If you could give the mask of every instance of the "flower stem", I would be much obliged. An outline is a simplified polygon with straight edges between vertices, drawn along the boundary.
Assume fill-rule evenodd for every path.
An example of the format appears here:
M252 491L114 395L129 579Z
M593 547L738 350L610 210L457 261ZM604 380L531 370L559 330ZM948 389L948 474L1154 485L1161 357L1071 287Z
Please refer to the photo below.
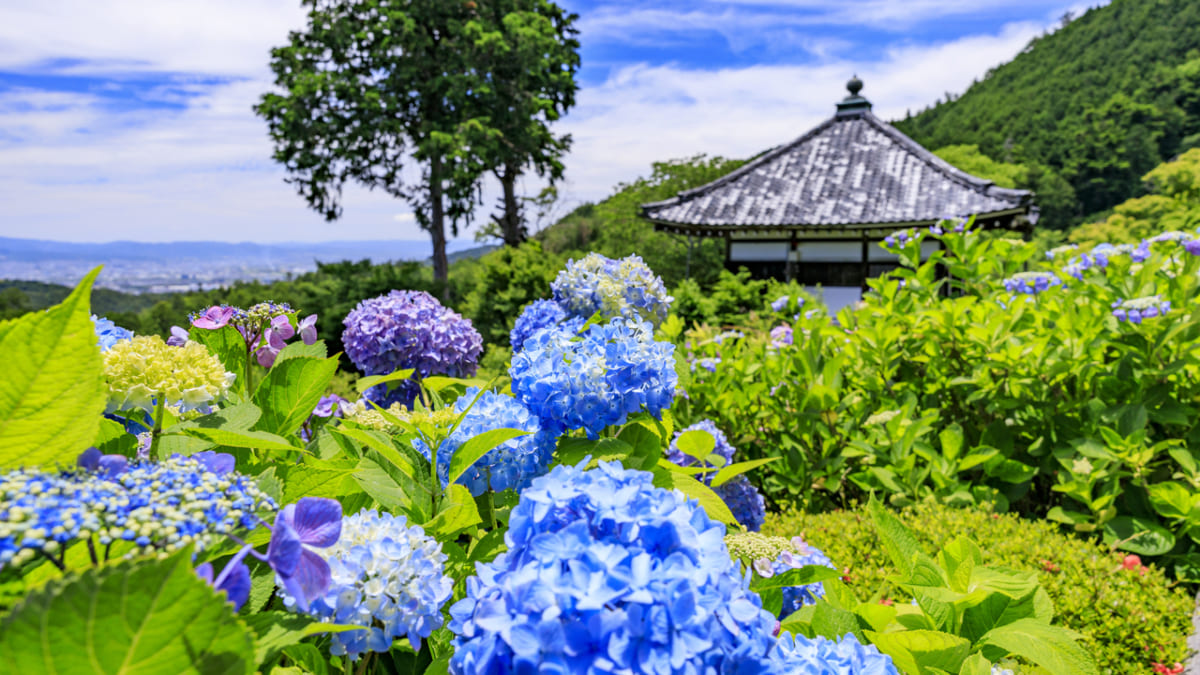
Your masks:
M155 410L154 425L151 431L151 444L149 450L149 457L156 459L160 459L157 452L158 445L161 434L165 412L165 396L160 393L157 397Z
M94 543L94 537L89 536L87 540L87 546L90 558L94 566L99 566L99 562L96 551Z

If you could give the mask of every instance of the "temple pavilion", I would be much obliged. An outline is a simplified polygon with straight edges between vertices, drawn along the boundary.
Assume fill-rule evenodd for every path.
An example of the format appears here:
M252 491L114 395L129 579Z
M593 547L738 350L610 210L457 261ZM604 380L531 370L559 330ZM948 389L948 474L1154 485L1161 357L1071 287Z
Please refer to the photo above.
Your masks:
M883 238L896 231L974 215L976 227L1025 230L1037 221L1037 211L1030 191L1004 188L954 167L871 113L871 103L859 94L864 84L856 77L848 83L849 96L837 104L834 116L794 141L772 149L734 171L706 185L679 193L668 200L642 205L642 216L654 223L656 230L691 236L724 238L727 269L747 268L758 278L794 279L807 286L820 288L832 309L858 300L867 280L897 267L897 258L878 244ZM926 256L937 248L937 240L925 240Z

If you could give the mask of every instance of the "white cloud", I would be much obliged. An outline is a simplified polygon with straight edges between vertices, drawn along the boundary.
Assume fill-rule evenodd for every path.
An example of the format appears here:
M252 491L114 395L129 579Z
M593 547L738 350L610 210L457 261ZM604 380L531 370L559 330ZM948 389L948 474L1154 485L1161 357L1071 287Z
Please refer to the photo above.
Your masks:
M266 67L268 48L285 42L288 29L302 26L303 16L294 0L173 0L169 2L10 0L0 12L0 69L28 69L56 58L87 59L72 68L102 75L130 69L168 74L172 78L147 96L172 99L183 108L113 109L104 92L58 93L28 88L0 92L0 235L84 241L143 240L315 241L334 239L424 238L406 204L381 193L348 187L343 219L330 224L306 207L273 160L265 125L250 109L272 82ZM928 104L948 91L960 92L989 68L1010 58L1052 20L1043 24L1010 24L991 35L970 36L938 45L897 45L873 63L837 58L838 44L819 44L799 30L793 36L826 56L818 64L697 70L671 65L628 65L614 71L605 83L585 88L561 129L575 135L564 192L570 202L601 199L618 183L646 173L651 162L702 153L744 157L796 137L831 114L849 75L858 72L879 115L890 119ZM494 192L486 189L477 220L485 220L494 208ZM527 192L535 194L539 186L530 178Z
M797 137L833 114L835 102L846 96L845 83L855 72L866 83L862 94L874 103L874 112L885 119L902 118L907 110L916 111L949 92L960 93L990 68L1012 58L1045 27L1034 22L1005 25L997 34L967 37L937 45L901 45L888 50L884 59L872 63L841 60L812 65L783 65L714 70L691 70L673 66L632 66L618 70L604 85L582 90L578 107L563 124L574 135L575 145L567 161L570 199L593 200L609 194L613 185L647 173L651 162L699 154L746 157Z

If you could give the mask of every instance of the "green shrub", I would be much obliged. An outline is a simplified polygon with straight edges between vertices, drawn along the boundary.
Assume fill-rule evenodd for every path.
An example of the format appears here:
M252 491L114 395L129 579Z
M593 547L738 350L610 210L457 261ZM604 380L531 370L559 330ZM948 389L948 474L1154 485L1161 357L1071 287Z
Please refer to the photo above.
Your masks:
M461 308L462 313L471 320L489 349L496 345L507 346L509 342L509 332L524 306L535 300L550 297L550 285L564 261L559 255L545 253L537 241L529 241L518 247L503 247L483 256L475 267L474 284Z
M1192 599L1184 590L1169 584L1162 570L1153 565L1136 570L1123 569L1122 556L1100 545L1061 534L1053 523L1024 520L1012 514L997 514L984 509L956 509L923 502L897 514L927 551L937 550L959 535L973 539L982 549L985 563L1021 570L1037 571L1042 585L1055 603L1055 623L1083 634L1082 644L1096 659L1103 673L1148 673L1154 661L1169 664L1185 661L1188 651L1185 639L1191 628ZM842 567L849 584L860 597L906 602L887 579L894 570L876 535L875 529L865 509L809 515L795 510L769 515L762 533L788 537L799 535Z

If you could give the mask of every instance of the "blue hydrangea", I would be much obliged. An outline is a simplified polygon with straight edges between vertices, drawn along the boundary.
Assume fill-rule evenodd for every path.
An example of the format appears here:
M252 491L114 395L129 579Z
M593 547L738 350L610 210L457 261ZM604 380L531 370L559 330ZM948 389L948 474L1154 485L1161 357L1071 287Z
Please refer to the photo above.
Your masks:
M1116 301L1112 304L1113 309L1112 314L1120 321L1127 321L1138 325L1144 320L1167 314L1171 308L1170 301L1164 300L1158 295Z
M739 523L752 532L759 532L765 520L765 502L763 496L745 475L739 475L713 489L721 497Z
M525 341L536 331L557 325L567 319L568 314L559 303L552 300L538 300L526 306L516 320L514 327L510 333L510 344L513 352L520 351Z
M1150 257L1150 242L1143 241L1138 244L1116 244L1102 243L1094 247L1089 253L1092 262L1091 266L1102 268L1106 268L1112 258L1124 256L1129 256L1133 262L1138 263L1143 262Z
M669 296L661 278L653 273L640 257L633 255L616 261L596 253L590 253L579 261L570 260L551 285L554 299L572 316L587 318L598 312L606 318L621 316L629 319L649 321L656 326L666 319L673 298Z
M133 332L119 326L109 319L92 315L91 318L93 322L98 341L99 347L102 352L106 351L120 341L129 340L134 336Z
M1046 256L1048 260L1053 260L1064 256L1075 251L1080 247L1076 244L1067 244L1052 248L1046 251Z
M776 348L780 348L792 345L794 341L793 329L790 325L782 324L770 330L771 345Z
M790 296L784 295L771 302L770 306L773 312L781 312L787 307L790 300Z
M644 410L657 417L672 404L678 379L674 369L674 344L654 341L653 328L649 323L616 318L605 324L593 324L580 334L562 327L538 331L527 339L521 352L514 354L509 372L514 395L538 416L544 428L558 431L584 428L593 439L607 426L625 423L629 415Z
M25 468L0 475L0 567L24 562L39 552L53 553L72 541L94 537L101 546L120 540L131 542L141 549L172 551L191 545L203 550L233 531L256 528L260 513L276 508L272 500L259 490L254 480L208 460L216 453L204 453L190 458L176 456L159 463L133 463L123 472L72 470L57 473Z
M365 651L387 653L396 639L407 638L413 649L420 650L422 641L443 624L442 607L452 595L454 581L444 573L445 556L438 541L424 533L421 527L407 525L405 517L365 510L342 519L340 536L334 545L317 551L329 565L332 580L325 594L310 601L309 614L331 623L363 626L364 630L354 630L331 634L330 652L336 655L349 655L355 660ZM296 602L290 595L281 591L280 595L288 607L295 608Z
M859 643L853 634L848 634L836 641L821 637L809 638L784 632L779 637L770 655L779 672L794 675L901 675L889 656L880 653L876 647Z
M691 362L690 366L692 371L695 372L697 367L699 367L711 373L715 373L717 366L722 363L722 359L719 357L704 357Z
M465 472L458 482L463 484L476 496L483 494L490 487L497 492L509 489L519 490L527 486L532 479L545 473L553 457L557 435L542 428L537 418L520 402L512 397L486 390L469 410L453 433L438 446L438 473L444 485L448 483L450 459L468 439L491 430L505 428L519 429L530 433L509 440L492 449ZM455 403L454 408L457 413L463 413L479 393L478 388L470 387ZM413 439L413 446L426 457L430 457L429 447L419 439Z
M765 502L760 492L744 475L740 475L714 488L717 495L721 497L740 524L754 532L759 531L765 520ZM677 432L668 448L666 458L679 466L690 467L701 463L678 448L678 439L685 431L706 431L714 437L713 453L721 457L723 467L732 464L736 450L729 442L726 436L711 420L705 419ZM697 477L709 486L716 472L710 471ZM703 466L714 469L719 467L709 462L704 462Z
M467 596L452 607L450 629L455 634L450 669L454 675L505 673L673 673L684 674L772 672L768 656L776 621L753 592L723 543L724 526L710 519L699 505L679 492L654 487L651 474L603 462L595 470L560 465L525 489L511 515L506 551L490 563L477 565L477 575L467 579Z
M1053 273L1040 271L1032 271L1018 273L1002 282L1006 292L1033 295L1044 291L1052 287L1062 285L1061 279Z
M362 301L344 320L345 329L342 336L346 354L359 370L366 375L382 375L405 369L415 369L415 377L422 378L435 375L466 377L474 375L482 348L482 339L469 320L446 308L426 292L393 290L388 294Z

